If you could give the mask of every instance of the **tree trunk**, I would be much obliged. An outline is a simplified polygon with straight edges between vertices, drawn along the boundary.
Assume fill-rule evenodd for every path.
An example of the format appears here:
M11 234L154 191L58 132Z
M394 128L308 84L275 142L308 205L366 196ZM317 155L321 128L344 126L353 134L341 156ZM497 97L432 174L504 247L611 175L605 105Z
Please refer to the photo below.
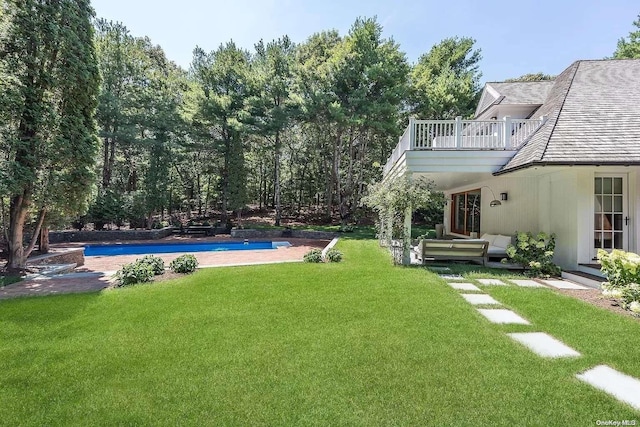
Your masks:
M11 272L18 272L23 270L26 265L26 260L24 256L23 237L25 223L28 209L30 193L26 188L23 194L12 197L10 203L10 221L8 241L9 248L8 259L6 269Z
M46 208L42 208L40 211L38 221L36 227L33 232L29 245L25 251L23 256L25 261L26 266L26 261L34 249L43 226L44 221L46 214Z
M280 226L282 213L281 208L281 200L280 177L280 133L276 132L275 136L274 169L274 201L276 213L275 214L275 226Z
M42 227L40 234L39 245L39 250L41 254L44 254L49 253L49 228L47 227Z

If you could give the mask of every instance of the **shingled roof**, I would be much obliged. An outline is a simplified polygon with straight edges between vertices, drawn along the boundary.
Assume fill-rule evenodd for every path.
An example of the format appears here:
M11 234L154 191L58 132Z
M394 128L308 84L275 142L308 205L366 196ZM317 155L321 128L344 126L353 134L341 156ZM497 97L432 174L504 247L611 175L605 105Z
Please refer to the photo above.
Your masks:
M490 82L485 85L476 113L476 117L483 113L486 109L493 105L503 104L518 105L542 105L545 101L549 92L554 85L554 81L523 82Z
M547 121L497 174L500 174L535 165L619 165L640 164L640 60L588 60L575 62L558 76L545 102L536 113L537 117L547 115Z

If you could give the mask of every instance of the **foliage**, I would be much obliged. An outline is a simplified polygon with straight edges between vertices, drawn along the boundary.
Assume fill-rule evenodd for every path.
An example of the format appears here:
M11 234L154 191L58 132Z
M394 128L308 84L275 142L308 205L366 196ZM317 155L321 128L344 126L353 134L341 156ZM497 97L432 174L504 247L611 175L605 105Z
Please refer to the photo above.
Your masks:
M614 250L610 252L600 249L597 255L599 261L601 265L601 271L607 277L607 282L602 284L603 291L603 295L607 297L621 300L621 304L625 309L635 310L640 302L640 255L634 253L618 250Z
M433 182L423 177L412 179L408 174L402 174L385 180L381 183L369 185L369 194L363 198L362 203L375 211L382 223L392 224L392 236L387 237L392 238L404 235L402 229L406 209L428 209L434 205L442 206L445 200L433 191Z
M457 116L470 117L474 112L481 93L479 63L481 59L481 53L479 49L474 49L475 40L467 37L454 37L442 40L439 44L433 46L429 52L421 56L411 71L410 78L411 90L409 100L411 114L421 119L451 119Z
M244 140L247 130L247 125L250 119L248 100L256 94L254 77L250 72L250 56L248 52L238 47L232 42L228 42L212 52L207 53L199 47L195 49L192 67L196 79L203 89L199 101L197 119L209 129L209 135L215 142L217 151L224 157L219 169L221 192L223 221L227 221L227 210L239 210L247 203L246 182L247 171L244 162Z
M117 272L115 276L119 286L121 287L141 283L152 282L154 275L154 266L147 262L141 262L141 260L136 260L135 262L125 265Z
M516 78L506 79L505 82L532 82L543 81L554 80L555 76L547 74L540 72L536 73L528 73Z
M343 258L343 253L340 251L334 248L333 248L326 252L326 260L329 262L341 262Z
M555 246L555 234L548 235L545 233L541 232L534 236L531 232L519 232L516 236L516 245L508 245L506 252L509 258L516 263L520 264L526 269L528 274L534 277L560 276L560 268L552 262Z
M193 273L196 269L198 265L198 262L195 256L191 254L184 254L174 259L170 264L170 270L176 273L186 274Z
M57 215L71 217L85 211L93 174L97 144L94 118L100 79L93 40L91 21L93 10L87 0L62 0L54 2L34 1L3 1L0 31L0 76L3 81L0 102L2 120L0 124L0 149L3 161L2 183L0 188L10 200L9 251L8 269L18 270L26 266L26 259L35 244L34 239L25 251L22 232L28 220L34 212L38 212L37 232L44 221L48 211L55 211Z
M303 256L303 261L307 263L319 263L323 261L322 258L322 250L318 249L319 248L315 248L313 249L312 249Z
M125 211L123 205L123 199L113 191L108 190L100 192L89 207L88 214L88 220L94 223L94 230L102 230L106 224L114 223L118 226L122 226L125 215Z
M618 59L635 59L640 58L640 13L637 18L633 23L636 30L630 32L628 38L623 38L619 39L616 50L613 55L613 58Z
M151 266L154 275L161 275L165 273L165 269L164 262L162 258L152 255L145 255L144 257L136 261L137 262L146 264Z

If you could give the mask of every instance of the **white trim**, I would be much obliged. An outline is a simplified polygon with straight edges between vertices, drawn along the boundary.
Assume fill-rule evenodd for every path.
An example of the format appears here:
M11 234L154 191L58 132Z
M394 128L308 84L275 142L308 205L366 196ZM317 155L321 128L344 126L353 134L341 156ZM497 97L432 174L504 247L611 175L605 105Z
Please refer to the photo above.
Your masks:
M326 255L330 249L331 249L338 243L339 239L340 238L336 237L322 250L322 254L321 256L324 261L326 257Z

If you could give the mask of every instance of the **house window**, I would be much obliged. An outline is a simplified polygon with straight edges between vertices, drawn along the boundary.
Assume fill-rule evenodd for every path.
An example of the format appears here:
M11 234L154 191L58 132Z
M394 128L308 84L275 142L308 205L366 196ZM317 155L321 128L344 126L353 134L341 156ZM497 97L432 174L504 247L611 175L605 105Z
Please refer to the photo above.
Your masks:
M451 230L455 233L469 235L473 232L480 233L480 227L481 193L481 189L452 194L452 225Z

